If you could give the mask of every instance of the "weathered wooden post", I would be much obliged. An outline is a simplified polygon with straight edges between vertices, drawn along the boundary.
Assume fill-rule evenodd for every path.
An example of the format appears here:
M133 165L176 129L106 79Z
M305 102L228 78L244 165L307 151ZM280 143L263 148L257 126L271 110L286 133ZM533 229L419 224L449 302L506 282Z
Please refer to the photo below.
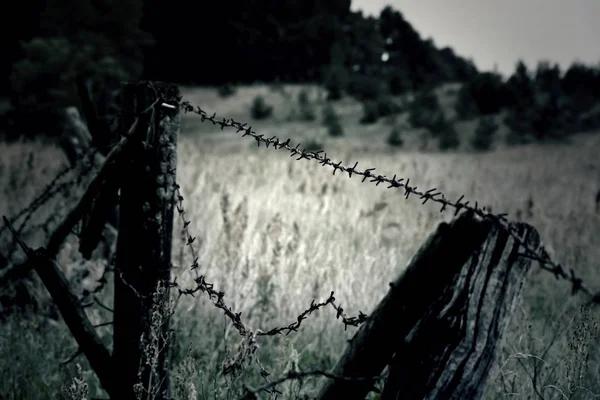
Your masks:
M377 377L389 364L389 373L381 399L480 399L500 340L509 321L512 310L520 296L523 284L528 275L531 259L518 256L519 244L507 231L489 221L478 218L471 212L465 212L449 224L443 222L414 255L405 271L391 286L389 291L354 337L332 373L348 377ZM373 383L368 380L344 381L327 381L320 394L320 400L347 399L364 399ZM529 225L519 224L513 226L530 248L537 249L540 244L539 233Z
M116 254L114 324L113 362L115 383L114 387L119 399L136 399L135 391L150 392L150 399L167 399L169 385L167 365L168 355L168 316L164 315L164 308L168 303L171 266L171 248L174 210L176 147L179 130L179 89L174 85L152 82L133 82L126 85L123 91L123 127L131 127L137 115L153 106L153 115L143 137L133 139L135 144L127 159L121 166L120 215Z

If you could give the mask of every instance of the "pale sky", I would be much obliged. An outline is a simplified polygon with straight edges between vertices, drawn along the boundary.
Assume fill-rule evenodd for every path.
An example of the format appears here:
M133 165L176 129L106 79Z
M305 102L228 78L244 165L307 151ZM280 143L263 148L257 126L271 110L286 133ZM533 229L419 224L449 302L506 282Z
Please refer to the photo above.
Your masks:
M600 61L600 0L352 0L351 10L362 10L363 14L379 16L380 11L388 4L402 13L423 38L432 37L437 47L451 46L461 57L472 58L479 70L492 70L497 63L498 71L505 75L511 74L518 59L523 59L529 67L534 68L539 60L546 60L559 63L564 70L575 60L589 64L598 65Z

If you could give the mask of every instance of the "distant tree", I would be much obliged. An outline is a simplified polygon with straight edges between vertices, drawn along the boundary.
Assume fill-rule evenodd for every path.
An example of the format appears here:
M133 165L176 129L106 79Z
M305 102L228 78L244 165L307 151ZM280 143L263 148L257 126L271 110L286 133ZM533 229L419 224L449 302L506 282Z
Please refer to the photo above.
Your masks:
M467 60L456 55L453 49L449 47L444 47L439 52L439 54L444 63L450 67L452 72L452 80L459 82L467 82L474 78L479 73L472 60Z
M557 64L552 65L546 61L542 61L538 63L534 79L536 90L539 92L543 92L547 93L559 89L560 91L561 81L561 75L560 66Z
M461 86L458 92L456 101L455 108L457 119L462 120L467 120L475 117L479 114L479 110L475 102L471 93L470 87L467 83Z
M532 127L536 140L541 141L551 139L560 139L566 136L568 125L566 121L566 116L561 105L562 95L559 85L553 85L548 92L538 97L535 112L532 119Z
M387 63L392 66L406 70L412 81L412 90L419 89L428 84L434 79L438 71L435 58L435 51L432 47L432 43L428 43L423 40L418 33L399 11L394 10L391 6L386 6L380 14L379 23L379 30L383 39L385 40L385 49L389 56Z
M110 7L105 3L99 3L89 0L48 0L41 14L40 33L44 35L22 43L23 57L14 64L10 77L11 87L11 102L21 116L20 121L26 123L26 130L33 134L45 129L56 110L67 105L79 105L75 87L75 78L80 75L91 83L92 95L95 97L118 86L124 80L141 76L143 65L143 48L152 44L151 36L139 28L141 17L141 2L137 0L128 0L117 7Z
M474 135L471 140L471 146L475 149L481 151L485 151L490 149L493 143L494 135L497 131L499 127L492 116L485 116L480 119L476 129Z
M379 31L385 42L385 51L389 54L388 65L404 70L411 80L412 84L412 90L420 89L427 85L450 81L464 81L472 77L477 71L473 64L455 55L451 48L438 50L431 39L424 40L399 11L394 10L391 6L387 6L381 11L379 19Z
M574 63L566 71L561 81L561 88L572 104L572 108L579 113L585 112L600 101L600 69L589 67L579 63Z
M510 102L508 90L499 74L491 72L485 72L477 75L465 86L469 93L479 113L485 115L497 113Z
M307 0L251 1L225 0L213 2L201 2L189 0L174 0L168 3L158 0L145 0L144 28L154 33L157 41L156 57L165 57L178 62L147 62L149 75L173 81L189 80L197 84L220 84L232 78L240 82L264 81L269 82L278 76L287 81L301 82L318 79L322 67L329 64L331 46L343 37L343 27L350 12L350 0ZM201 49L190 51L198 39L202 41ZM231 68L243 61L244 68Z
M369 100L375 100L382 96L389 94L389 87L387 81L375 76L369 76L357 73L350 76L347 92L360 101Z
M327 100L340 100L348 85L349 75L345 65L345 55L343 45L340 41L333 44L330 53L331 53L329 63L323 70L321 80L327 92Z
M507 137L507 143L511 145L522 144L530 142L533 140L533 128L532 124L533 116L535 112L530 104L526 104L522 102L518 102L509 109L505 117L504 122L509 129L509 133Z
M388 86L389 84L390 93L394 95L400 95L410 91L412 87L412 83L409 74L407 70L402 68L396 68L392 66L384 66L384 74L387 78Z
M507 81L507 87L510 91L511 105L522 107L527 107L527 105L533 105L535 101L535 89L534 82L524 62L520 61L516 64L515 71Z
M442 112L437 96L432 90L424 90L419 92L409 106L409 121L414 128L429 128L435 125L436 122L440 120Z

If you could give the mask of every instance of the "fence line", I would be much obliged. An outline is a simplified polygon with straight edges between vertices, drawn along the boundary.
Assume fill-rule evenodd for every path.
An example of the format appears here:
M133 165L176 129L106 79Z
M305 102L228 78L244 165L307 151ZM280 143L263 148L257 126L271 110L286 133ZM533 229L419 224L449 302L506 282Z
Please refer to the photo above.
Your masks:
M401 188L406 199L411 195L417 196L424 204L428 201L441 204L440 213L450 208L454 209L455 216L462 211L470 211L482 219L490 221L510 234L513 239L524 248L524 252L517 255L539 262L543 269L553 273L556 277L571 282L573 295L580 291L591 297L589 303L600 304L600 293L594 294L583 284L583 280L577 277L573 269L567 273L560 263L554 262L542 245L538 250L530 248L518 232L510 225L506 214L493 214L478 206L477 201L474 206L468 201L463 201L464 195L455 201L451 201L435 188L424 191L410 185L410 179L399 178L395 175L391 178L374 173L375 168L357 169L358 161L351 168L341 162L333 162L324 151L308 151L300 148L300 143L292 148L289 138L284 142L275 136L266 138L252 130L251 126L227 118L217 119L215 114L210 116L198 106L194 108L189 102L181 102L177 105L162 103L167 108L180 107L185 113L193 112L201 116L202 123L208 121L222 128L235 128L238 132L243 132L242 137L249 136L255 139L259 147L262 142L268 148L271 144L277 151L284 148L289 152L291 157L297 156L296 161L307 159L319 162L323 166L333 167L333 176L338 171L347 172L350 178L353 174L362 176L361 182L369 181L377 186L382 183L388 184L387 188ZM225 313L242 336L246 338L245 344L256 349L256 336L269 336L297 331L304 319L313 312L329 305L336 309L336 318L341 319L345 325L358 326L368 319L365 314L360 313L358 317L349 317L344 314L343 308L335 303L334 291L325 301L317 303L313 300L308 308L299 315L296 321L286 326L276 327L266 331L257 330L254 332L244 325L241 319L241 313L234 312L224 301L225 292L215 290L212 284L207 282L204 275L199 274L198 256L192 245L196 239L188 230L190 222L186 217L179 185L175 181L176 201L176 208L182 221L186 237L185 245L189 247L193 261L190 267L194 272L196 286L192 288L183 288L174 280L170 286L177 289L180 297L184 295L193 295L199 291L206 292L214 305ZM320 375L338 379L333 375L325 372L291 373L275 381L268 381L268 374L256 356L255 360L261 369L261 375L267 380L267 384L257 390L268 390L284 380L295 379L311 375ZM41 195L12 219L14 221L31 210L39 208L43 204ZM105 275L111 270L107 268L99 281L99 286L87 295L99 293L107 282ZM44 191L50 191L54 184L72 168L68 168L57 175ZM114 271L125 284L136 290L124 280L122 271ZM248 346L242 346L241 352L247 350ZM175 171L168 171L173 177ZM97 301L95 298L88 306Z
M407 200L411 194L417 196L424 204L429 201L441 204L440 213L450 207L455 209L455 216L462 210L470 210L480 217L491 221L507 231L524 248L525 252L518 255L538 262L541 268L554 274L557 279L561 278L571 283L573 295L581 291L590 297L589 303L600 304L600 291L594 293L584 285L583 280L576 275L575 271L571 268L568 273L561 264L553 261L546 249L541 246L539 251L531 248L526 244L514 229L509 226L506 213L495 213L487 212L485 208L480 208L476 201L474 206L468 201L463 202L464 195L462 195L454 202L447 199L443 193L434 188L424 191L410 185L410 178L397 178L395 174L391 179L384 175L374 174L375 168L367 168L363 170L357 170L358 161L351 167L344 165L342 161L336 163L331 160L324 151L307 151L298 144L294 147L290 146L290 138L283 142L276 136L267 138L256 132L246 123L237 122L232 119L223 118L218 119L215 112L212 116L198 106L194 106L185 100L179 104L184 113L194 113L200 115L202 123L208 121L215 125L219 125L222 131L225 127L236 129L236 133L244 132L242 137L249 136L255 139L259 148L261 141L268 148L271 144L277 151L283 148L290 152L290 157L298 156L297 160L307 159L316 161L323 166L329 166L333 168L333 175L338 171L347 172L350 178L355 174L363 177L361 182L368 180L377 186L384 182L388 184L387 188L400 188L404 190L404 196Z

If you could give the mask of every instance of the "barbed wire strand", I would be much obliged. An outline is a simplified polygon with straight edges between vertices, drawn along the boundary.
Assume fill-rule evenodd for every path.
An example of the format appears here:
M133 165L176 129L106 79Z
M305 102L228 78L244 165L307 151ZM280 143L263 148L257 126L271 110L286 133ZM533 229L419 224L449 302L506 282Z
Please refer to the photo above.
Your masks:
M227 127L236 129L236 133L243 132L242 137L249 136L255 139L259 147L262 142L268 148L271 144L275 150L285 149L290 152L290 157L297 156L296 161L304 159L313 160L324 166L333 167L333 176L338 171L347 172L350 178L354 175L362 176L362 182L368 181L377 185L387 182L387 188L401 188L406 200L411 195L417 196L424 204L430 201L440 205L440 212L444 211L449 207L455 209L454 216L465 210L470 210L482 219L491 221L509 233L513 238L525 251L519 255L538 262L541 268L554 274L557 279L562 279L570 282L572 296L581 291L591 298L589 303L600 304L600 292L594 293L584 285L583 280L576 275L574 269L569 269L569 274L561 264L553 261L544 246L540 246L539 251L528 246L513 227L509 223L506 213L496 214L486 211L478 206L477 201L474 206L468 201L464 201L464 194L454 201L447 199L443 193L434 188L424 191L410 185L410 178L397 178L397 174L390 178L384 175L374 174L375 168L357 169L358 161L351 167L344 165L342 161L335 162L330 159L324 151L307 151L306 148L301 149L298 143L294 148L290 144L291 140L281 141L276 135L268 138L256 132L247 124L225 118L217 119L216 114L210 115L198 106L193 107L187 100L179 103L180 108L186 113L194 113L199 115L203 123L207 121L219 126L223 130Z

